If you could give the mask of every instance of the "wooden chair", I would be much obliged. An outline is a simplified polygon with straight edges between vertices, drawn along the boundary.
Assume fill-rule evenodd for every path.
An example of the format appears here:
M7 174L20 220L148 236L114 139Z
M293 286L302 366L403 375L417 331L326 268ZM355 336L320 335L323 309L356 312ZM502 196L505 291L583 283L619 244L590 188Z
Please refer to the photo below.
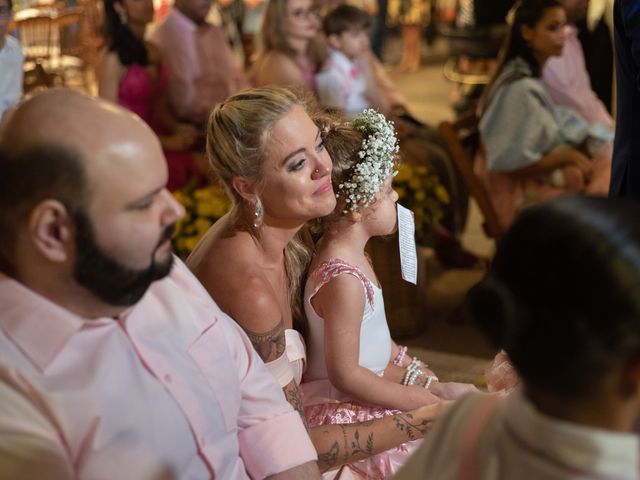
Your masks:
M499 221L490 196L484 185L474 172L473 163L480 144L478 125L479 119L473 109L460 116L455 122L442 122L438 127L438 131L446 142L452 154L455 166L466 185L471 195L476 201L484 218L483 227L486 235L497 240L504 232Z
M86 44L84 40L85 35L83 21L83 14L81 9L76 9L63 12L54 20L55 31L58 43L55 49L55 54L51 56L49 68L61 81L65 86L70 78L78 79L82 87L86 89L87 83L87 79Z
M51 55L52 39L52 17L47 15L37 15L15 21L18 30L25 61L28 70L29 65L41 64L49 60Z

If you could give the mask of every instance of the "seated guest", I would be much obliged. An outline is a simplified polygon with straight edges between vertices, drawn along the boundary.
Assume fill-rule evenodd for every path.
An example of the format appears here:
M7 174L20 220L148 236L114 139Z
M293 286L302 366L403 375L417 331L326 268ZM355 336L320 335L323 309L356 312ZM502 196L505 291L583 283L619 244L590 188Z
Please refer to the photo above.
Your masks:
M635 428L640 410L640 231L637 220L640 210L636 204L603 198L571 197L556 200L524 211L503 238L487 277L470 292L467 301L468 312L495 345L507 351L522 381L520 387L506 397L498 395L470 394L443 414L433 432L397 476L397 480L424 478L443 480L464 479L536 479L555 480L584 479L639 479L640 444Z
M98 478L131 479L187 478L192 479L319 478L315 452L299 416L286 401L241 329L216 306L187 268L170 253L170 234L185 211L166 189L167 169L157 138L145 124L125 110L109 103L67 90L49 90L23 103L10 117L0 139L0 319L0 479L91 479Z
M169 70L169 99L173 112L179 121L188 122L200 127L204 125L212 107L248 85L244 76L236 63L227 41L223 29L207 22L206 18L211 6L211 0L176 0L167 16L150 37L150 41L157 46Z
M588 2L580 0L559 0L565 10L568 24L564 46L561 55L549 59L546 63L543 70L543 81L550 97L555 104L569 107L576 111L588 122L600 122L612 128L613 120L603 103L592 89L588 71L586 67L583 48L578 38L578 30L575 24L585 19L587 12Z
M572 191L584 191L592 193L607 194L610 175L612 132L600 124L589 125L572 110L555 106L549 97L539 76L548 59L561 53L564 45L566 16L564 10L556 0L523 0L515 9L512 25L497 71L487 88L481 109L479 128L484 151L480 153L476 167L488 190L501 223L505 227L511 224L518 211L524 207Z
M8 27L12 19L12 0L0 0L0 70L2 73L0 76L0 121L2 120L3 114L19 100L23 92L23 55L19 44L16 39L7 33Z
M100 96L125 107L139 115L157 133L165 154L169 169L168 190L175 190L183 186L192 178L201 179L201 175L190 151L198 134L197 129L190 124L175 124L169 115L166 95L167 81L167 71L156 47L145 41L146 26L153 20L154 10L152 0L104 0L104 9L108 39L108 46L100 65L98 83Z
M252 83L256 86L272 85L285 86L298 86L313 92L315 88L315 75L326 59L326 48L318 36L320 20L318 11L312 0L270 0L265 10L261 33L261 45L252 72Z
M325 124L304 101L284 88L262 87L238 94L216 107L211 117L208 132L208 149L213 170L224 185L233 203L232 209L210 229L186 262L222 309L232 316L247 333L258 353L281 386L287 399L306 418L309 412L303 408L305 384L300 385L306 362L306 350L302 334L307 331L302 305L301 285L312 252L304 236L306 222L333 212L336 202L331 179L332 160L324 146L322 135ZM320 469L327 470L326 478L380 478L372 472L386 474L406 456L406 442L420 438L430 429L440 408L440 400L423 389L417 395L423 400L412 403L412 412L392 411L382 407L356 412L350 403L334 404L332 421L315 421L309 433L318 452Z

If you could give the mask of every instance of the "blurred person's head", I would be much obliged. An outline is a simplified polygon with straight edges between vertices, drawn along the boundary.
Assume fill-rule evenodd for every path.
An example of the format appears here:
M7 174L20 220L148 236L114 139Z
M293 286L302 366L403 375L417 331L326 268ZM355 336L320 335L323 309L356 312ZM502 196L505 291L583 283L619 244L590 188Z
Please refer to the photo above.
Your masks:
M7 33L8 27L11 22L13 15L12 9L13 7L12 0L0 0L0 46L4 45L4 38Z
M297 48L304 47L312 62L317 63L321 62L325 56L317 37L320 31L320 20L317 7L312 0L270 0L265 9L261 33L261 54L263 55L272 51L277 51L293 57L300 53Z
M585 19L586 18L589 4L589 0L560 0L561 4L565 10L567 17L567 22L571 24L575 24Z
M126 66L134 64L148 65L148 54L144 42L144 38L139 38L134 32L143 32L147 25L153 21L154 15L153 0L104 0L105 27L109 50L116 52L121 63Z
M174 7L196 24L199 25L204 23L213 3L212 0L175 0Z
M494 344L506 351L524 384L525 392L542 411L552 414L566 410L571 420L571 408L577 405L594 406L601 402L632 405L637 413L640 402L640 222L640 205L612 199L581 197L567 197L524 210L500 242L496 255L485 279L468 294L467 311Z
M169 274L173 259L170 249L170 239L174 224L185 212L165 188L168 172L162 150L156 136L143 121L120 107L79 93L65 90L49 90L24 101L10 116L0 137L0 267L3 272L68 309L84 316L113 315L134 304L142 297L152 282Z
M344 4L337 7L327 14L323 20L323 30L327 39L328 44L333 48L341 52L347 57L352 60L356 58L361 54L369 49L369 42L368 31L370 24L370 15L365 11L351 5Z

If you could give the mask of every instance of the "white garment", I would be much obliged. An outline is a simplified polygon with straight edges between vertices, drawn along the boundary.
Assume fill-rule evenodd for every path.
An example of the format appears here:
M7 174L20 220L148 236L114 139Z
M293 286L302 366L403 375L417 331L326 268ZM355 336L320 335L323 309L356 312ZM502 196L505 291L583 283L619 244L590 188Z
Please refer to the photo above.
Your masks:
M487 416L481 412L491 401L486 394L471 394L459 401L438 419L435 429L429 434L420 448L393 479L399 480L423 478L445 480L471 478L461 475L461 463L467 462L468 471L474 472L473 478L480 480L516 479L521 480L565 480L610 479L625 480L638 479L640 441L636 435L619 433L566 422L542 414L528 401L520 390L516 389L511 395L496 405L496 409ZM479 428L480 436L473 443L474 448L470 450L463 448L472 436L473 428ZM489 422L482 427L482 416Z
M369 285L363 283L363 295L365 295L365 306L360 330L359 365L381 376L390 361L392 341L385 314L382 290L363 276ZM328 378L325 355L324 340L324 319L317 314L311 304L311 300L323 284L312 285L309 281L305 287L304 306L309 326L308 351L308 362L305 380L318 380ZM367 293L368 287L373 293L372 301L369 301ZM346 273L359 277L353 273L346 271Z
M10 35L6 35L4 45L0 50L0 121L5 112L11 107L16 104L23 94L23 54L17 40Z
M366 97L367 86L365 77L358 66L347 58L342 52L332 49L329 58L321 72L316 75L316 91L321 106L340 109L349 117L354 117L370 106L369 102Z

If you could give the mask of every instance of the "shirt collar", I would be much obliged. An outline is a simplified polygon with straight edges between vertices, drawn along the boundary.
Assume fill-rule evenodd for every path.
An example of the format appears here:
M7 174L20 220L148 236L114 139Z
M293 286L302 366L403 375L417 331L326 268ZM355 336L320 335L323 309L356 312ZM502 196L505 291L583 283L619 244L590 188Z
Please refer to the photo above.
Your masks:
M505 401L505 421L516 437L532 451L546 457L555 459L565 466L576 471L583 471L588 468L590 473L609 478L629 478L631 473L636 474L639 464L640 441L636 435L595 428L556 419L543 414L526 398L522 390L516 389Z
M337 64L337 65L345 67L347 71L353 67L354 63L345 55L341 51L331 48L331 61Z
M174 23L177 28L186 33L193 33L198 29L198 25L191 20L187 17L174 6L169 10L167 21Z
M88 320L78 316L31 290L19 282L0 274L0 303L4 310L0 318L0 328L43 373L72 336L90 321L92 325L98 326L114 319L104 319Z

